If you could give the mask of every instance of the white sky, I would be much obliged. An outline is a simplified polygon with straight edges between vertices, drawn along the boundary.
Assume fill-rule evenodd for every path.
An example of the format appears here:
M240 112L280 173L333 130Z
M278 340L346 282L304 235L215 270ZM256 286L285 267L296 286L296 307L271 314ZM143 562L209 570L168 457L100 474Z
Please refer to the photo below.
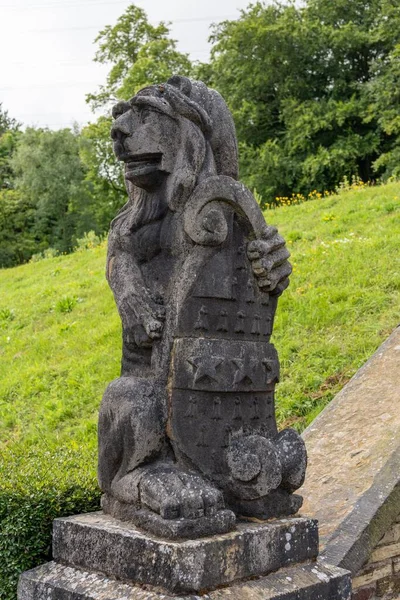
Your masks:
M98 85L104 83L108 67L92 62L96 48L93 41L100 29L107 25L114 25L117 19L131 2L126 0L14 0L0 0L0 101L11 117L16 118L25 125L46 126L54 129L71 126L74 121L83 124L94 118L85 102L85 94L96 90ZM245 9L251 0L136 0L135 4L145 9L151 22L155 24L162 20L172 22L171 36L178 41L179 50L189 53L192 60L207 60L209 53L208 37L210 24L221 20L238 18L240 9Z

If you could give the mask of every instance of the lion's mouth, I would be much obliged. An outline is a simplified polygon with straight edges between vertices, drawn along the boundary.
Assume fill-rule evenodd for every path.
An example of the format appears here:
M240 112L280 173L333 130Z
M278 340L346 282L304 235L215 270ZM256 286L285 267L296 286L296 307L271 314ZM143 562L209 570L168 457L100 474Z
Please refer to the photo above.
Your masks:
M139 176L137 175L144 175L160 169L162 157L162 153L146 153L148 154L129 155L121 156L121 160L125 161L126 167L125 169L127 177L129 175Z

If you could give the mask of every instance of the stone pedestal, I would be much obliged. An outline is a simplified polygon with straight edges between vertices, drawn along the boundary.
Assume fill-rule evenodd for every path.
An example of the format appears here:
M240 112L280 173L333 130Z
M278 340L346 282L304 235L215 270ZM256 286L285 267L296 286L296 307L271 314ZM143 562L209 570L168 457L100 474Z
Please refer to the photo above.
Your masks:
M18 600L166 600L170 598L192 599L198 595L215 600L255 599L266 600L281 598L287 600L350 600L350 580L346 571L317 562L318 548L318 530L316 521L299 517L288 518L261 523L239 522L236 530L222 535L211 536L195 540L166 541L141 531L130 523L122 522L100 512L59 519L54 522L53 551L55 561L27 572L20 577Z

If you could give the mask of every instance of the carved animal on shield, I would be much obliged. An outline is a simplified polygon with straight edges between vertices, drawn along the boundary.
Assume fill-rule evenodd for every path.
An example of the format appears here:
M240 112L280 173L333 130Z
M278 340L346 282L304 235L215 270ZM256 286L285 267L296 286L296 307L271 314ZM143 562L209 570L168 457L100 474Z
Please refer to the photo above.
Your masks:
M238 180L237 144L232 118L222 96L201 82L174 75L166 84L145 87L128 102L121 102L114 107L112 135L116 157L124 162L128 201L111 225L106 273L122 320L123 334L122 374L108 386L101 405L99 424L99 479L103 494L103 509L119 518L130 519L143 528L168 537L193 537L227 531L235 527L236 516L267 518L296 513L302 498L292 493L302 485L306 464L305 444L293 429L278 432L275 419L274 389L279 377L278 355L270 340L278 298L287 286L291 269L284 241L274 228L267 225L253 195Z

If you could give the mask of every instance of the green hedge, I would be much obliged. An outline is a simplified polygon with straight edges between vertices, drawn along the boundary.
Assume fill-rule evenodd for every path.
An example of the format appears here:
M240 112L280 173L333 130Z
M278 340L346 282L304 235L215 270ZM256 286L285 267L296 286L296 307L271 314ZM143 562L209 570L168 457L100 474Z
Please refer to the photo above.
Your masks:
M100 495L95 476L96 455L95 449L86 447L70 449L61 446L55 449L33 447L26 449L22 445L2 449L0 463L0 600L15 600L19 575L24 571L51 559L51 544L52 522L57 517L98 510Z

